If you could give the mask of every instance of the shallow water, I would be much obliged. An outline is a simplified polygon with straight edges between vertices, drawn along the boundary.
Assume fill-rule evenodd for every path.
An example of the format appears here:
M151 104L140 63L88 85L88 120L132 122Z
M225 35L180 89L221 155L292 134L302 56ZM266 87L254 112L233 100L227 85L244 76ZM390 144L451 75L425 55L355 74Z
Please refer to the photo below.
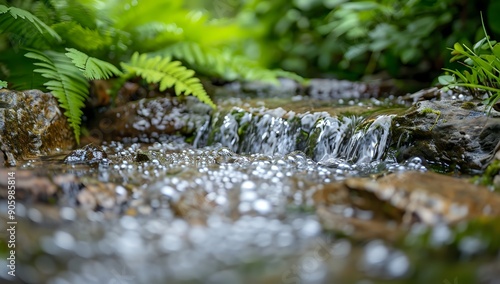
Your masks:
M416 157L398 163L387 149L392 115L373 116L368 119L357 115L336 116L326 112L306 112L299 114L281 109L251 108L249 112L236 107L230 111L221 112L211 124L206 124L194 139L195 147L180 140L167 141L150 144L109 142L101 145L108 157L93 165L66 165L61 162L64 154L23 163L17 170L29 170L48 178L60 188L59 198L40 203L27 200L17 206L19 278L26 283L346 283L370 283L389 280L412 283L442 282L455 277L467 282L475 266L455 272L463 263L451 261L447 258L435 260L434 264L442 268L425 274L425 254L381 239L351 239L348 227L340 234L324 231L317 216L313 194L325 184L353 177L366 177L404 171L426 171L425 162ZM433 231L434 237L443 242L451 241L453 234L445 225ZM347 207L342 214L368 220L373 215L368 211L351 212ZM2 218L6 216L6 203L0 203ZM6 260L1 258L0 267L5 270ZM469 249L476 244L470 242L464 249Z

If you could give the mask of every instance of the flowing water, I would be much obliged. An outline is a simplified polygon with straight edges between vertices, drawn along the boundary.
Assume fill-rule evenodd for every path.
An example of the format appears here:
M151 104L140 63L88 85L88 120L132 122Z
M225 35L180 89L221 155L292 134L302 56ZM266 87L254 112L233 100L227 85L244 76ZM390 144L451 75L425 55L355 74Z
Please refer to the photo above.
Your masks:
M360 244L347 238L324 232L315 213L314 192L324 184L350 177L411 170L426 171L422 161L416 158L398 164L387 149L392 115L382 115L366 118L354 115L335 116L325 112L296 113L282 109L253 108L249 111L235 108L217 114L211 123L206 123L194 140L194 146L178 140L141 144L103 143L102 148L109 155L94 166L61 164L61 156L26 162L17 170L30 169L63 189L55 206L50 199L44 203L28 201L18 204L17 217L19 222L17 275L26 283L353 283L370 283L367 279L377 280L392 279L408 280L415 268L410 255L382 240L372 239ZM6 261L4 257L0 261L0 269L6 269ZM6 203L1 203L2 212L6 213Z

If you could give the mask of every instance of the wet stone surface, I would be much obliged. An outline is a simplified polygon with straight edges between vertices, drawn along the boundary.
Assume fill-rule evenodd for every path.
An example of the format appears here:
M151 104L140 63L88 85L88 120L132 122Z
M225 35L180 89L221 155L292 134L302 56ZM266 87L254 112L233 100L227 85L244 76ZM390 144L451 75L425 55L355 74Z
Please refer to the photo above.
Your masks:
M394 125L392 129L393 137L391 144L400 149L400 159L405 159L412 156L418 156L447 171L456 171L469 174L478 172L486 166L495 153L495 148L500 141L498 133L500 126L500 118L495 110L488 116L483 105L477 100L444 100L436 101L423 101L416 104L405 113L395 117L393 121Z
M67 164L96 164L102 162L108 157L106 153L100 146L96 146L89 144L81 148L74 150L70 153L64 158L63 162Z
M0 92L0 162L8 166L16 166L19 160L28 159L42 155L52 154L69 149L75 144L74 136L65 117L59 108L56 98L50 94L42 92L38 90L29 90L20 92L3 89Z
M211 108L192 97L185 97L181 99L174 97L158 97L152 98L142 99L138 101L132 101L98 115L93 124L89 127L90 134L97 143L104 141L119 141L152 143L152 142L164 140L170 136L179 136L186 137L195 136L201 127L207 123L210 119Z

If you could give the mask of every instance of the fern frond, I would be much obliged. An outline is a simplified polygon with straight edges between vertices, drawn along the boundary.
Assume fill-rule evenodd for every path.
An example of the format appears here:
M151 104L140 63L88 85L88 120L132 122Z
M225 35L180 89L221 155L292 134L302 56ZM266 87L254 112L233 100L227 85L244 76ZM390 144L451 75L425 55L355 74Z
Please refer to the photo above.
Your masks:
M58 100L61 108L66 109L64 113L68 119L70 125L73 129L77 143L79 143L81 119L83 114L82 109L89 94L89 86L88 82L81 72L64 53L49 51L41 52L36 50L32 50L24 55L39 62L34 63L38 68L33 71L41 74L44 78L49 79L44 84Z
M81 26L93 30L97 29L97 25L96 18L97 20L98 11L96 7L98 1L68 0L49 0L51 6L56 13L59 20L59 22L66 22L66 21L78 23Z
M112 64L102 60L92 57L90 57L86 54L75 49L71 48L66 48L67 52L65 55L71 59L75 66L79 68L83 73L85 77L91 80L99 80L108 79L115 75L122 75L122 72Z
M212 75L216 75L228 80L235 80L237 79L251 81L261 81L278 84L278 77L287 77L302 82L303 78L292 73L281 70L271 70L260 66L255 62L243 56L236 55L230 52L207 46L203 46L194 42L180 42L161 50L156 54L161 54L165 56L171 56L177 59L185 62L192 66L196 66L200 68L204 71Z
M176 95L194 95L201 101L209 105L214 108L216 107L204 89L199 79L193 76L195 72L181 65L181 62L177 61L173 61L168 57L154 56L156 57L149 57L145 54L140 55L136 51L133 55L128 63L121 63L122 67L128 74L141 76L143 78L149 83L159 83L159 88L161 92L168 88L174 87Z
M65 46L70 46L87 51L98 50L108 48L112 44L112 40L111 36L102 34L98 31L84 27L77 22L69 21L65 21L52 25L52 28L60 35L64 38L67 45Z
M33 60L24 56L24 54L15 49L11 48L0 52L0 78L1 78L9 82L9 88L17 90L38 89L44 89L43 83L46 81L40 74L33 72Z
M43 46L55 41L57 42L61 42L61 37L56 32L37 17L32 14L28 11L19 8L0 5L0 33L10 33L10 35L18 44L30 46Z

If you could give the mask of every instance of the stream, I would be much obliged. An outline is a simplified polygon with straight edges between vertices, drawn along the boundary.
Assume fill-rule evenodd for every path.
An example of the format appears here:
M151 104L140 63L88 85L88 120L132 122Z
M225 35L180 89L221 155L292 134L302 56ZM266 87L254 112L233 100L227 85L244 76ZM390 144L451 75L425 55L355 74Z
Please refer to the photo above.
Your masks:
M147 137L124 133L119 141L104 139L71 152L64 150L52 154L19 161L15 168L0 168L0 174L16 173L16 283L78 284L83 283L364 283L497 283L500 272L498 249L500 197L484 187L479 188L466 181L467 173L459 179L443 174L436 174L436 164L419 155L402 157L394 146L394 117L410 107L393 98L339 98L334 102L298 96L267 99L257 96L240 96L224 100L219 110L206 119L203 115L210 111L204 106L186 104L196 115L184 120L191 132L187 135L165 135L151 134ZM169 115L140 108L141 115L129 124L135 129L154 128L156 132ZM7 226L7 202L0 202L1 226ZM5 256L0 261L1 276L7 279L8 263ZM99 128L100 138L118 133ZM104 113L107 128L117 125ZM2 244L2 255L7 255L6 245ZM172 112L176 120L185 115Z

